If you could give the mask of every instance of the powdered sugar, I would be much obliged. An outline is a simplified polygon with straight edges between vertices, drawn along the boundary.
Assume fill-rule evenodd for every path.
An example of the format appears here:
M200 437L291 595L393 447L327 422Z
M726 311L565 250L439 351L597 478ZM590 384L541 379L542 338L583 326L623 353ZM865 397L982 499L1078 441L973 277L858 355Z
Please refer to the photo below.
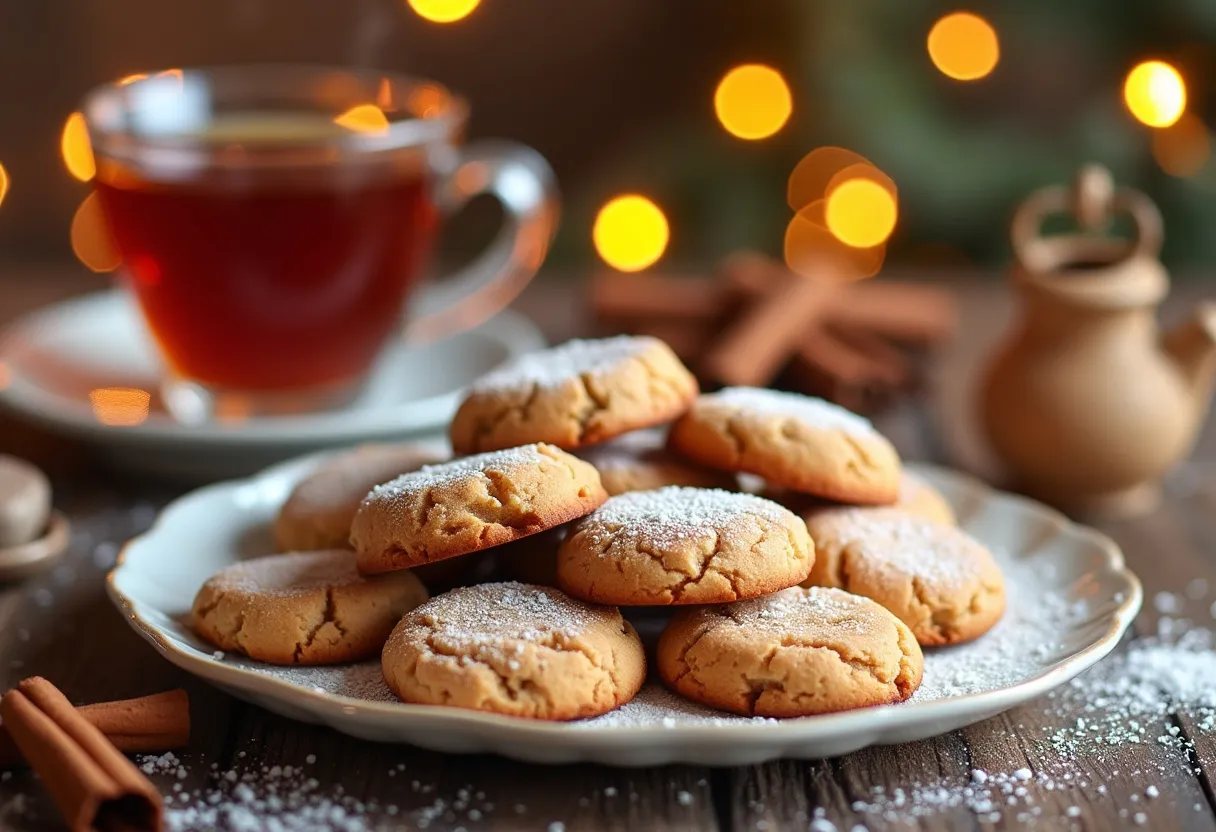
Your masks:
M609 537L624 535L631 539L644 541L647 547L672 548L686 541L698 540L707 536L731 534L754 523L757 518L777 526L797 523L797 518L785 508L771 501L754 495L723 490L669 486L657 490L629 492L612 497L585 519L578 529L593 539L601 535Z
M526 354L483 376L469 388L474 392L490 392L535 386L554 387L587 374L601 375L620 366L622 362L642 356L660 342L655 338L621 335L602 339L574 339L555 347Z
M854 433L874 434L874 428L868 420L842 407L819 398L761 388L745 387L729 387L702 397L702 402L750 412L793 419L812 427L827 430L836 429Z
M256 593L272 596L291 596L311 593L324 588L358 583L364 581L357 571L354 552L346 550L325 550L321 551L273 555L242 561L226 568L212 578L211 583L219 589Z
M402 495L413 494L426 489L450 484L474 474L490 471L502 472L513 467L546 463L552 458L542 452L538 443L469 456L441 464L424 466L417 470L403 475L372 489L365 501L392 499Z

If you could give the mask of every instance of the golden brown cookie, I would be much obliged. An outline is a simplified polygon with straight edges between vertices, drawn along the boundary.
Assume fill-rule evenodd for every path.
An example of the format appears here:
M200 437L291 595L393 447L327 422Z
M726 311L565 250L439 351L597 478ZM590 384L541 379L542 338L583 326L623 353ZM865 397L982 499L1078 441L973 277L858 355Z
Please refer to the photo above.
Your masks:
M351 542L357 552L359 569L366 574L409 568L493 547L549 529L590 512L607 498L594 467L550 445L537 444L477 455L434 466L427 466L373 489L360 506L352 523Z
M686 457L720 469L751 473L763 478L770 484L841 502L884 505L894 503L899 493L900 460L893 446L863 418L825 400L789 393L755 388L735 387L699 397L690 410L671 427L669 445Z
M664 683L680 694L707 705L740 714L773 717L807 716L904 701L919 687L923 668L923 653L908 627L876 602L833 588L792 588L761 598L726 605L680 610L672 618L658 642L657 667Z
M356 569L354 553L346 549L280 554L244 561L227 567L208 579L199 591L193 605L193 625L198 634L222 650L236 651L268 663L316 665L357 661L378 653L399 618L427 599L427 591L412 573L406 572L381 578L363 578Z
M336 454L323 462L297 484L280 510L273 528L278 551L304 551L333 548L348 548L351 523L360 503L373 487L428 464L440 462L438 455L412 444L369 444Z
M605 443L581 450L577 455L596 466L605 489L610 496L633 491L651 490L672 485L733 490L739 486L734 475L694 463L668 450L662 432L656 429L630 432Z
M879 602L907 624L922 646L952 644L972 640L990 629L1001 617L1005 604L1004 579L988 548L961 530L890 508L834 508L810 511L805 518L816 545L816 561L806 585L839 587Z
M558 553L557 583L566 593L592 602L625 605L660 605L720 603L754 597L799 584L809 575L815 551L802 520L778 504L750 494L673 486L653 491L631 492L611 498L600 508L574 525Z
M902 473L898 500L894 507L913 515L946 525L956 525L956 518L950 505L943 495L933 486L920 476L905 470Z
M696 380L664 342L650 337L620 336L597 340L573 340L554 348L525 355L472 383L450 426L450 441L457 454L500 449L533 442L546 442L568 450L600 442L633 430L668 422L685 411L699 391Z
M499 583L459 589L434 598L402 619L390 636L382 654L384 680L399 698L408 703L443 705L546 720L569 720L605 713L632 699L643 683L646 671L643 647L635 630L615 608L586 604L570 598L555 589L516 583Z

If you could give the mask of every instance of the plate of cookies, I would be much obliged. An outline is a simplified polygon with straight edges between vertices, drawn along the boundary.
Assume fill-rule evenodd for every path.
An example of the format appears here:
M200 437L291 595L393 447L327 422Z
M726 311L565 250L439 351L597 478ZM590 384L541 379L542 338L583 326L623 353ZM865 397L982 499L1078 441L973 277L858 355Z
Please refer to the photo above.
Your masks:
M109 594L139 632L172 662L230 692L278 713L369 739L551 762L746 764L776 758L817 758L934 736L993 716L1061 685L1111 652L1139 609L1142 589L1111 540L1043 506L944 469L906 463L868 420L820 399L750 387L704 393L668 347L654 338L621 337L569 343L518 358L467 388L443 445L370 445L293 460L246 479L204 487L169 505L148 532L128 543L108 582Z

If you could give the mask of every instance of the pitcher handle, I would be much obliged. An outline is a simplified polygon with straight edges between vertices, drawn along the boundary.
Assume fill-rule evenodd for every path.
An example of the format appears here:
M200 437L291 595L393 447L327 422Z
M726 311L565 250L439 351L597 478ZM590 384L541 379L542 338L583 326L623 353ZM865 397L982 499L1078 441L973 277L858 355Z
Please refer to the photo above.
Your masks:
M524 145L498 140L474 142L459 152L459 160L450 173L439 183L435 203L444 214L452 215L476 195L491 194L502 204L504 223L491 245L472 263L443 280L426 297L416 315L404 326L404 336L412 342L428 342L475 327L508 305L521 292L540 267L556 233L560 213L558 192L553 171L540 154Z

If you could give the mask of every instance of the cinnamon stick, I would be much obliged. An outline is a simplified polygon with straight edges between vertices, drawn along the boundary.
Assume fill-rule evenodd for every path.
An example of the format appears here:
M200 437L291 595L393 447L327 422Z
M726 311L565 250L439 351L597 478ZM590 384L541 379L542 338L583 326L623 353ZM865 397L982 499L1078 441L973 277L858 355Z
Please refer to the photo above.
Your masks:
M179 748L188 744L190 733L190 716L188 695L182 688L138 698L78 706L76 710L91 724L100 730L118 750L128 753L163 751ZM19 764L24 760L6 727L0 723L0 768Z
M72 832L94 830L161 830L163 821L163 808L160 794L148 779L108 741L102 732L77 711L57 688L45 679L35 677L23 681L0 699L0 716L21 753L42 779Z

